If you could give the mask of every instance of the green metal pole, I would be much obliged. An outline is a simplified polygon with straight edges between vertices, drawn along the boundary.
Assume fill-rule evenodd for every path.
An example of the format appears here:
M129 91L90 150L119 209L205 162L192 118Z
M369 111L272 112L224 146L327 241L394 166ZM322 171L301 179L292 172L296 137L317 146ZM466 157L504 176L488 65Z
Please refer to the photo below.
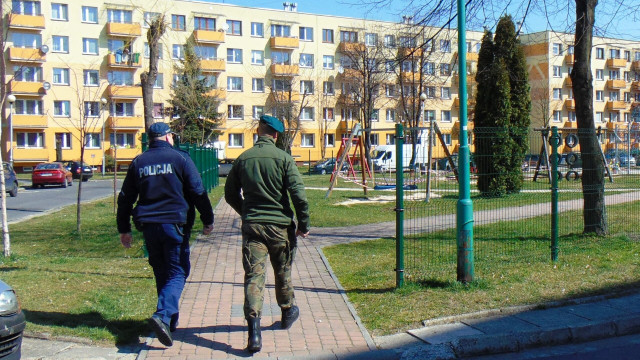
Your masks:
M403 153L404 137L402 124L396 124L396 210L396 270L396 287L399 288L403 286L404 282L404 224L403 177Z
M551 204L552 208L551 227L551 258L553 262L557 261L558 253L558 223L559 219L558 208L558 180L559 176L558 171L558 147L560 139L557 126L552 126L551 147L551 166L552 170L551 183Z
M466 40L466 26L465 21L466 17L465 2L462 0L457 0L458 12L458 44L459 86L460 112L459 116L460 126L459 145L460 143L458 168L459 174L459 199L457 205L457 280L463 283L473 282L474 274L473 231L473 211L472 202L470 196L470 159L468 139L467 101Z

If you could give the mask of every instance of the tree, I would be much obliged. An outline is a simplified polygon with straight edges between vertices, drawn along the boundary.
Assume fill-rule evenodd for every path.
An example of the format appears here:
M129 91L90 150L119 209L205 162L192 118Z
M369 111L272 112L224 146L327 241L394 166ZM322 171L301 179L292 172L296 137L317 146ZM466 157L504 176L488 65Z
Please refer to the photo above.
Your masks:
M210 142L211 138L216 136L220 117L218 111L220 102L207 76L203 76L200 64L200 58L196 55L193 42L187 42L184 49L184 59L180 61L180 66L175 67L179 80L172 86L173 96L170 101L173 108L173 114L179 117L171 123L172 128L180 135L181 141L200 144L201 145Z
M155 17L154 17L149 26L147 34L147 40L149 48L149 69L140 75L142 89L144 113L145 130L149 128L154 123L153 108L153 87L158 74L159 44L160 39L165 32L166 26L164 15L160 15Z

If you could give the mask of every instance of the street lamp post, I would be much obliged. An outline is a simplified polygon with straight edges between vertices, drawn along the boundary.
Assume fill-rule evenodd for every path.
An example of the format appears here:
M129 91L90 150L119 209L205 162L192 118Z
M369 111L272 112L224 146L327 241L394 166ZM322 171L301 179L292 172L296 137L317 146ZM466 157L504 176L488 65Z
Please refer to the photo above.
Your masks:
M107 99L103 97L102 99L101 97L102 111L103 122L102 127L101 141L102 159L102 175L104 179L105 173L105 150L104 146L105 138L105 125L106 127L105 120L105 111L107 108Z
M16 99L15 95L11 94L10 93L7 97L7 101L9 102L10 106L9 128L9 163L13 165L13 113L13 109L14 103Z

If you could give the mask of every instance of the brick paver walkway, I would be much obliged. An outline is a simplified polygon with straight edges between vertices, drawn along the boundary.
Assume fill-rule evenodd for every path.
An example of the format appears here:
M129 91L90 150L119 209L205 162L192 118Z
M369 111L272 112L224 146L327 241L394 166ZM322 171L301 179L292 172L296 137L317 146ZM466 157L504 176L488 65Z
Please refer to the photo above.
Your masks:
M222 200L215 209L215 227L213 235L205 238L201 237L191 250L192 272L188 280L182 297L179 330L174 333L174 345L170 348L163 347L156 338L150 339L140 358L155 359L207 359L247 357L252 355L245 351L247 334L242 308L244 299L243 286L244 273L241 261L240 217ZM306 239L300 238L292 275L295 288L296 302L300 309L300 319L288 330L280 329L280 311L275 298L272 270L268 273L262 321L263 350L252 357L289 357L293 356L328 357L342 354L366 352L374 348L373 342L352 312L323 257L316 246L331 244L332 240L313 233ZM335 242L349 242L338 234L334 234Z

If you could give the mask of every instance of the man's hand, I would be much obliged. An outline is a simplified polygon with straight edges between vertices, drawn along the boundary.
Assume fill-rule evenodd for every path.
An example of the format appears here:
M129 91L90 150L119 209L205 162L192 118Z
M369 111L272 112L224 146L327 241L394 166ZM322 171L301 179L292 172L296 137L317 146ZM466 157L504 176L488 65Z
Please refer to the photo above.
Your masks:
M296 230L296 236L303 236L301 237L306 238L309 234L309 232L303 233L302 231L298 230Z
M121 233L120 236L120 240L122 244L125 248L131 248L132 240L132 234L130 233Z
M205 235L209 235L213 231L214 225L212 224L208 225L204 225L203 230L203 234Z

